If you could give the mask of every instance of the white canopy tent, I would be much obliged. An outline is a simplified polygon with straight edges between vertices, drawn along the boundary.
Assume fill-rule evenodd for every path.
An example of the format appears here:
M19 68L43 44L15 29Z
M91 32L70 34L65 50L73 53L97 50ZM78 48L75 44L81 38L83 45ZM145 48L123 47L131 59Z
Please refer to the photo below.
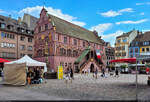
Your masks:
M15 61L7 62L4 64L17 64L26 63L27 68L28 67L35 66L43 66L44 68L44 72L48 72L47 71L46 63L37 61L32 59L27 55L25 55L25 56Z

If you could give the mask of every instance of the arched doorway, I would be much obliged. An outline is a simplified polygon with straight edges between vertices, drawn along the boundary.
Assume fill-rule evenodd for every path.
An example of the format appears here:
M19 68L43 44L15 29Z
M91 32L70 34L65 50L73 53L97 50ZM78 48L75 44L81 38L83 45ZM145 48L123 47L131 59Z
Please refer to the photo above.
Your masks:
M90 72L94 72L94 64L92 63L90 67Z

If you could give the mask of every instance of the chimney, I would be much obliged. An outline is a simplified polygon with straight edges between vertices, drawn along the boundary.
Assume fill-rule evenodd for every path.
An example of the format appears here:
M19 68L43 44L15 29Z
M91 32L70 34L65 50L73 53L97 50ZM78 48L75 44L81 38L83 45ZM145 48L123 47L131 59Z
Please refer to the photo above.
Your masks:
M11 19L11 15L8 15L8 18Z
M21 17L18 17L18 23L21 24L22 20L21 22Z
M97 36L98 36L98 32L95 30L92 32Z

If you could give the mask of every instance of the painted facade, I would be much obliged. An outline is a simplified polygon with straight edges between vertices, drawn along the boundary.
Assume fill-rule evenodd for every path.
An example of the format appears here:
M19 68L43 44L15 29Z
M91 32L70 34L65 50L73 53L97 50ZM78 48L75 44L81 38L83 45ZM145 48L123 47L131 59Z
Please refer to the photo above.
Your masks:
M115 59L129 58L128 57L130 56L129 51L130 53L129 49L130 51L129 47L131 43L140 32L136 30L132 30L132 31L125 33L124 33L121 35L117 37L116 36L115 50L115 56L116 54ZM117 64L117 66L123 65L121 64Z
M37 23L35 30L35 34L34 37L35 41L34 48L34 58L37 60L44 62L46 62L48 67L48 71L55 71L56 73L58 65L62 65L65 71L69 66L69 68L73 68L74 71L75 66L74 64L77 59L82 55L86 48L90 46L90 51L84 56L85 58L85 60L89 53L89 55L94 55L95 50L98 49L102 50L105 54L104 43L104 41L99 37L98 36L96 31L92 32L87 30L83 28L66 21L52 15L48 14L46 10L43 8L40 14L40 18ZM106 58L103 54L102 59L102 60ZM79 69L81 66L79 63L78 65ZM87 61L83 63L88 63Z
M147 55L145 54L150 52L150 32L146 32L143 34L141 34L136 37L132 42L130 46L130 49L132 53L130 53L131 58L132 57L136 57L140 55L140 54L144 54ZM138 63L143 64L145 63L141 61ZM132 51L133 48L133 53Z

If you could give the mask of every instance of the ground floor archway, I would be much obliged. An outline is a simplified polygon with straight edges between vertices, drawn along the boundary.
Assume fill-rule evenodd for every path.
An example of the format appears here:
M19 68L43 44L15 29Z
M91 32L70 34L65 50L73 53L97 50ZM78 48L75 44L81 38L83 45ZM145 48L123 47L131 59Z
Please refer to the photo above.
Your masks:
M90 72L94 72L94 65L93 62L90 66Z

